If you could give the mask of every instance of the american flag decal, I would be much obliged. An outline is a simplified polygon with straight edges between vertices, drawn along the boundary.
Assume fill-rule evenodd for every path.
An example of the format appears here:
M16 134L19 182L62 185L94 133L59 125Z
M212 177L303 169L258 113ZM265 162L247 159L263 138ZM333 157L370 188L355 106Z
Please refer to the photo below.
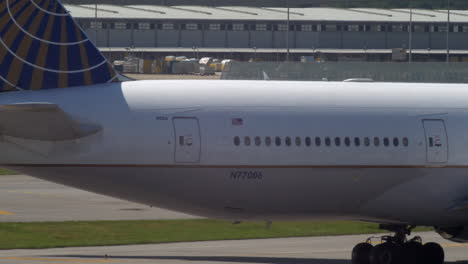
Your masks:
M243 119L241 118L233 118L232 121L232 125L235 126L242 126L243 124Z

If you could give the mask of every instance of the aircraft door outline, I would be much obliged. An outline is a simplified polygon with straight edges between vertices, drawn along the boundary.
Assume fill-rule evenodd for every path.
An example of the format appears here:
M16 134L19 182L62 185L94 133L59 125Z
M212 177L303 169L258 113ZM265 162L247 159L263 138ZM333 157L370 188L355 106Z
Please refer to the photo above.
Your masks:
M201 154L201 140L199 123L197 118L193 117L174 117L173 121L175 140L174 159L175 163L199 163Z
M423 125L425 133L426 143L426 162L434 164L440 164L448 162L448 149L449 151L448 143L448 139L445 125L444 120L438 119L431 119L429 120L423 120Z

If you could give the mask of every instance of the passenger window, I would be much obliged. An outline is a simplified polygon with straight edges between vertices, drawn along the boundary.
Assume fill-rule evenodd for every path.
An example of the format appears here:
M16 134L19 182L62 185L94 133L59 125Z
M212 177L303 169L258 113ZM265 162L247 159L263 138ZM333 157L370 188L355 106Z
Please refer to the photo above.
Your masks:
M266 137L265 140L265 144L266 146L270 146L271 144L271 138L270 137Z
M327 146L331 146L331 139L328 137L326 137L325 140L325 145Z
M364 145L367 147L371 146L370 145L370 141L369 137L365 137L364 140Z
M335 144L336 146L340 146L341 144L341 139L338 137L336 137L335 140Z
M316 137L315 140L315 145L317 146L321 146L321 138L320 137Z
M281 138L279 137L277 137L276 136L275 141L276 146L281 146Z
M386 136L383 141L384 146L388 147L390 144L390 142L388 138Z
M261 144L261 138L257 136L256 138L255 136L255 144L256 146L260 146Z
M295 140L296 147L297 146L301 146L301 142L302 144L301 139L300 137L296 137Z
M408 138L404 137L406 138L403 138L403 144L406 148L409 144L409 142Z
M311 146L311 138L309 137L307 137L306 136L305 141L306 146Z
M239 146L240 144L240 138L241 137L238 136L234 137L234 144L235 146Z
M244 139L244 143L246 146L250 146L251 144L251 142L250 137L246 136Z
M288 146L292 145L291 144L291 138L290 137L286 137L285 140L285 144Z
M350 146L351 142L349 137L346 137L345 140L345 144L348 148Z
M355 146L359 147L361 143L360 140L360 138L356 137L355 136L354 141Z
M393 140L393 145L396 147L400 146L399 145L399 140L396 136Z
M374 137L374 146L379 146L380 144L380 139L378 137Z

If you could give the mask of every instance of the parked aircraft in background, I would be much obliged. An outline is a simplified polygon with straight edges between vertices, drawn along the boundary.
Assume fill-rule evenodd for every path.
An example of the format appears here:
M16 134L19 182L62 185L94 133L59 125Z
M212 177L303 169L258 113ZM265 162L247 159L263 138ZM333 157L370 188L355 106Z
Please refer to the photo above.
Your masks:
M375 246L369 243L360 243L354 248L352 258L355 264L373 264L414 263L441 264L444 260L444 253L440 245L407 238L415 226L432 226L447 239L459 242L468 241L468 86L464 84L428 84L331 82L221 81L162 81L118 82L118 75L76 24L58 0L3 0L0 4L0 85L5 93L0 95L1 165L35 177L127 200L203 216L236 220L290 220L347 219L381 223L382 228L394 232L395 236L385 238L385 243Z

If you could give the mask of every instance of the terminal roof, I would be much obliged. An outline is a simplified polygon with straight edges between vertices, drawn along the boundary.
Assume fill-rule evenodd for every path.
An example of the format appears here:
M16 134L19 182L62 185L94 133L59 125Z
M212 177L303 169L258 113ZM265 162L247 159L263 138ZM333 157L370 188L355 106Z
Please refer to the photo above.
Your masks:
M151 5L129 5L123 6L104 4L98 5L98 17L101 19L136 19L140 20L144 19L151 20L191 20L242 21L285 21L287 13L285 8L271 7L267 8L263 7L219 6L215 7L197 6L173 6ZM290 19L293 21L316 21L359 22L408 22L410 18L410 9L405 9L345 8L330 8L311 7L307 8L290 8ZM446 23L447 19L447 10L436 10L413 9L413 22ZM95 5L66 5L67 8L75 18L95 18ZM452 23L468 23L468 10L451 10L450 19Z

